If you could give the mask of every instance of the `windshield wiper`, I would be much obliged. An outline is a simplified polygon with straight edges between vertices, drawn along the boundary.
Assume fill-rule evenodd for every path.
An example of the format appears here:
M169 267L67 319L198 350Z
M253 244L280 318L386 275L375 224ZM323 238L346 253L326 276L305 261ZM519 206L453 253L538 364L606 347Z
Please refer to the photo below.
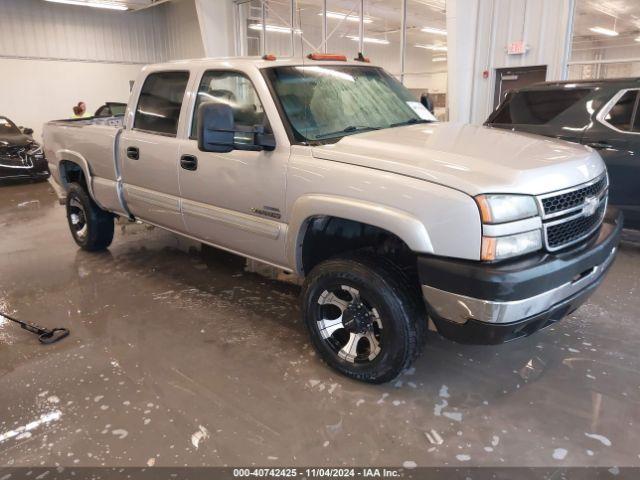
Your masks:
M348 126L342 130L316 135L316 139L324 138L336 135L343 133L350 133L367 131L372 130L379 130L381 127L367 126Z
M434 121L423 119L412 118L408 120L409 121L394 123L388 126L391 127L389 128L400 126L416 124L421 123L431 123Z

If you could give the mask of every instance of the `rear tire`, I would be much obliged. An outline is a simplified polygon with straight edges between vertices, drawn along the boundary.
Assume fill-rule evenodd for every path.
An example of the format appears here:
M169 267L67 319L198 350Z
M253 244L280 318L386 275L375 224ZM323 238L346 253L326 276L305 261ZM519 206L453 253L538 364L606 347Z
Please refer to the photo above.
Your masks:
M427 318L418 287L408 280L401 270L384 257L355 255L347 257L339 257L327 260L315 266L305 281L303 292L303 316L314 346L324 361L337 371L351 378L370 383L382 383L392 380L411 364L421 351L426 336Z
M97 251L106 249L112 242L114 234L114 218L112 214L101 209L91 198L83 186L77 183L71 183L68 189L66 199L66 211L69 227L72 235L76 243L83 249L89 251Z

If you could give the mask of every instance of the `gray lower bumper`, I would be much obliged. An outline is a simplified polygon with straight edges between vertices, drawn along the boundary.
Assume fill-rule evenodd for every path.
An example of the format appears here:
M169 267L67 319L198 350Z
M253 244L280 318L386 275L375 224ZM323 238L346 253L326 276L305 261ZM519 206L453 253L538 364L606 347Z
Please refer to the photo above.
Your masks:
M493 301L475 298L444 291L427 285L421 286L424 298L437 315L452 322L462 324L471 319L482 322L497 324L503 324L515 322L525 318L532 317L548 310L554 306L575 295L582 290L599 281L614 259L617 248L613 248L604 262L593 267L574 280L529 298L511 301Z

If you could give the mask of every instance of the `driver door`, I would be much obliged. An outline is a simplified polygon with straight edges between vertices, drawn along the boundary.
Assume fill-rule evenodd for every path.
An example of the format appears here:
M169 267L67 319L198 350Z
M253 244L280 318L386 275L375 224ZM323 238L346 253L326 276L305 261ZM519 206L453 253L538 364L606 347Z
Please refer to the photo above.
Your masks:
M286 168L289 156L289 146L280 144L272 151L252 151L236 150L226 153L201 152L197 147L197 109L204 102L221 102L232 106L236 126L251 127L262 125L269 131L269 122L262 102L252 82L246 74L236 71L215 69L203 72L192 112L190 139L183 143L180 154L182 159L189 159L186 164L183 160L179 169L179 181L182 199L182 213L188 233L197 239L235 252L279 265L285 265L285 244L286 226L282 220L284 216ZM250 141L236 133L235 143Z

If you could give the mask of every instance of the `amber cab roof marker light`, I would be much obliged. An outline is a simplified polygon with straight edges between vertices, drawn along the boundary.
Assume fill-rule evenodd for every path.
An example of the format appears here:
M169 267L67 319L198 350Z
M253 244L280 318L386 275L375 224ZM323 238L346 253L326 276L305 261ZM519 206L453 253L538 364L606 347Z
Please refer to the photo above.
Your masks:
M262 59L268 61L274 61L278 58L275 55L271 54L266 54L262 56Z
M310 53L307 57L308 59L318 61L347 61L346 57L345 55L333 54Z

